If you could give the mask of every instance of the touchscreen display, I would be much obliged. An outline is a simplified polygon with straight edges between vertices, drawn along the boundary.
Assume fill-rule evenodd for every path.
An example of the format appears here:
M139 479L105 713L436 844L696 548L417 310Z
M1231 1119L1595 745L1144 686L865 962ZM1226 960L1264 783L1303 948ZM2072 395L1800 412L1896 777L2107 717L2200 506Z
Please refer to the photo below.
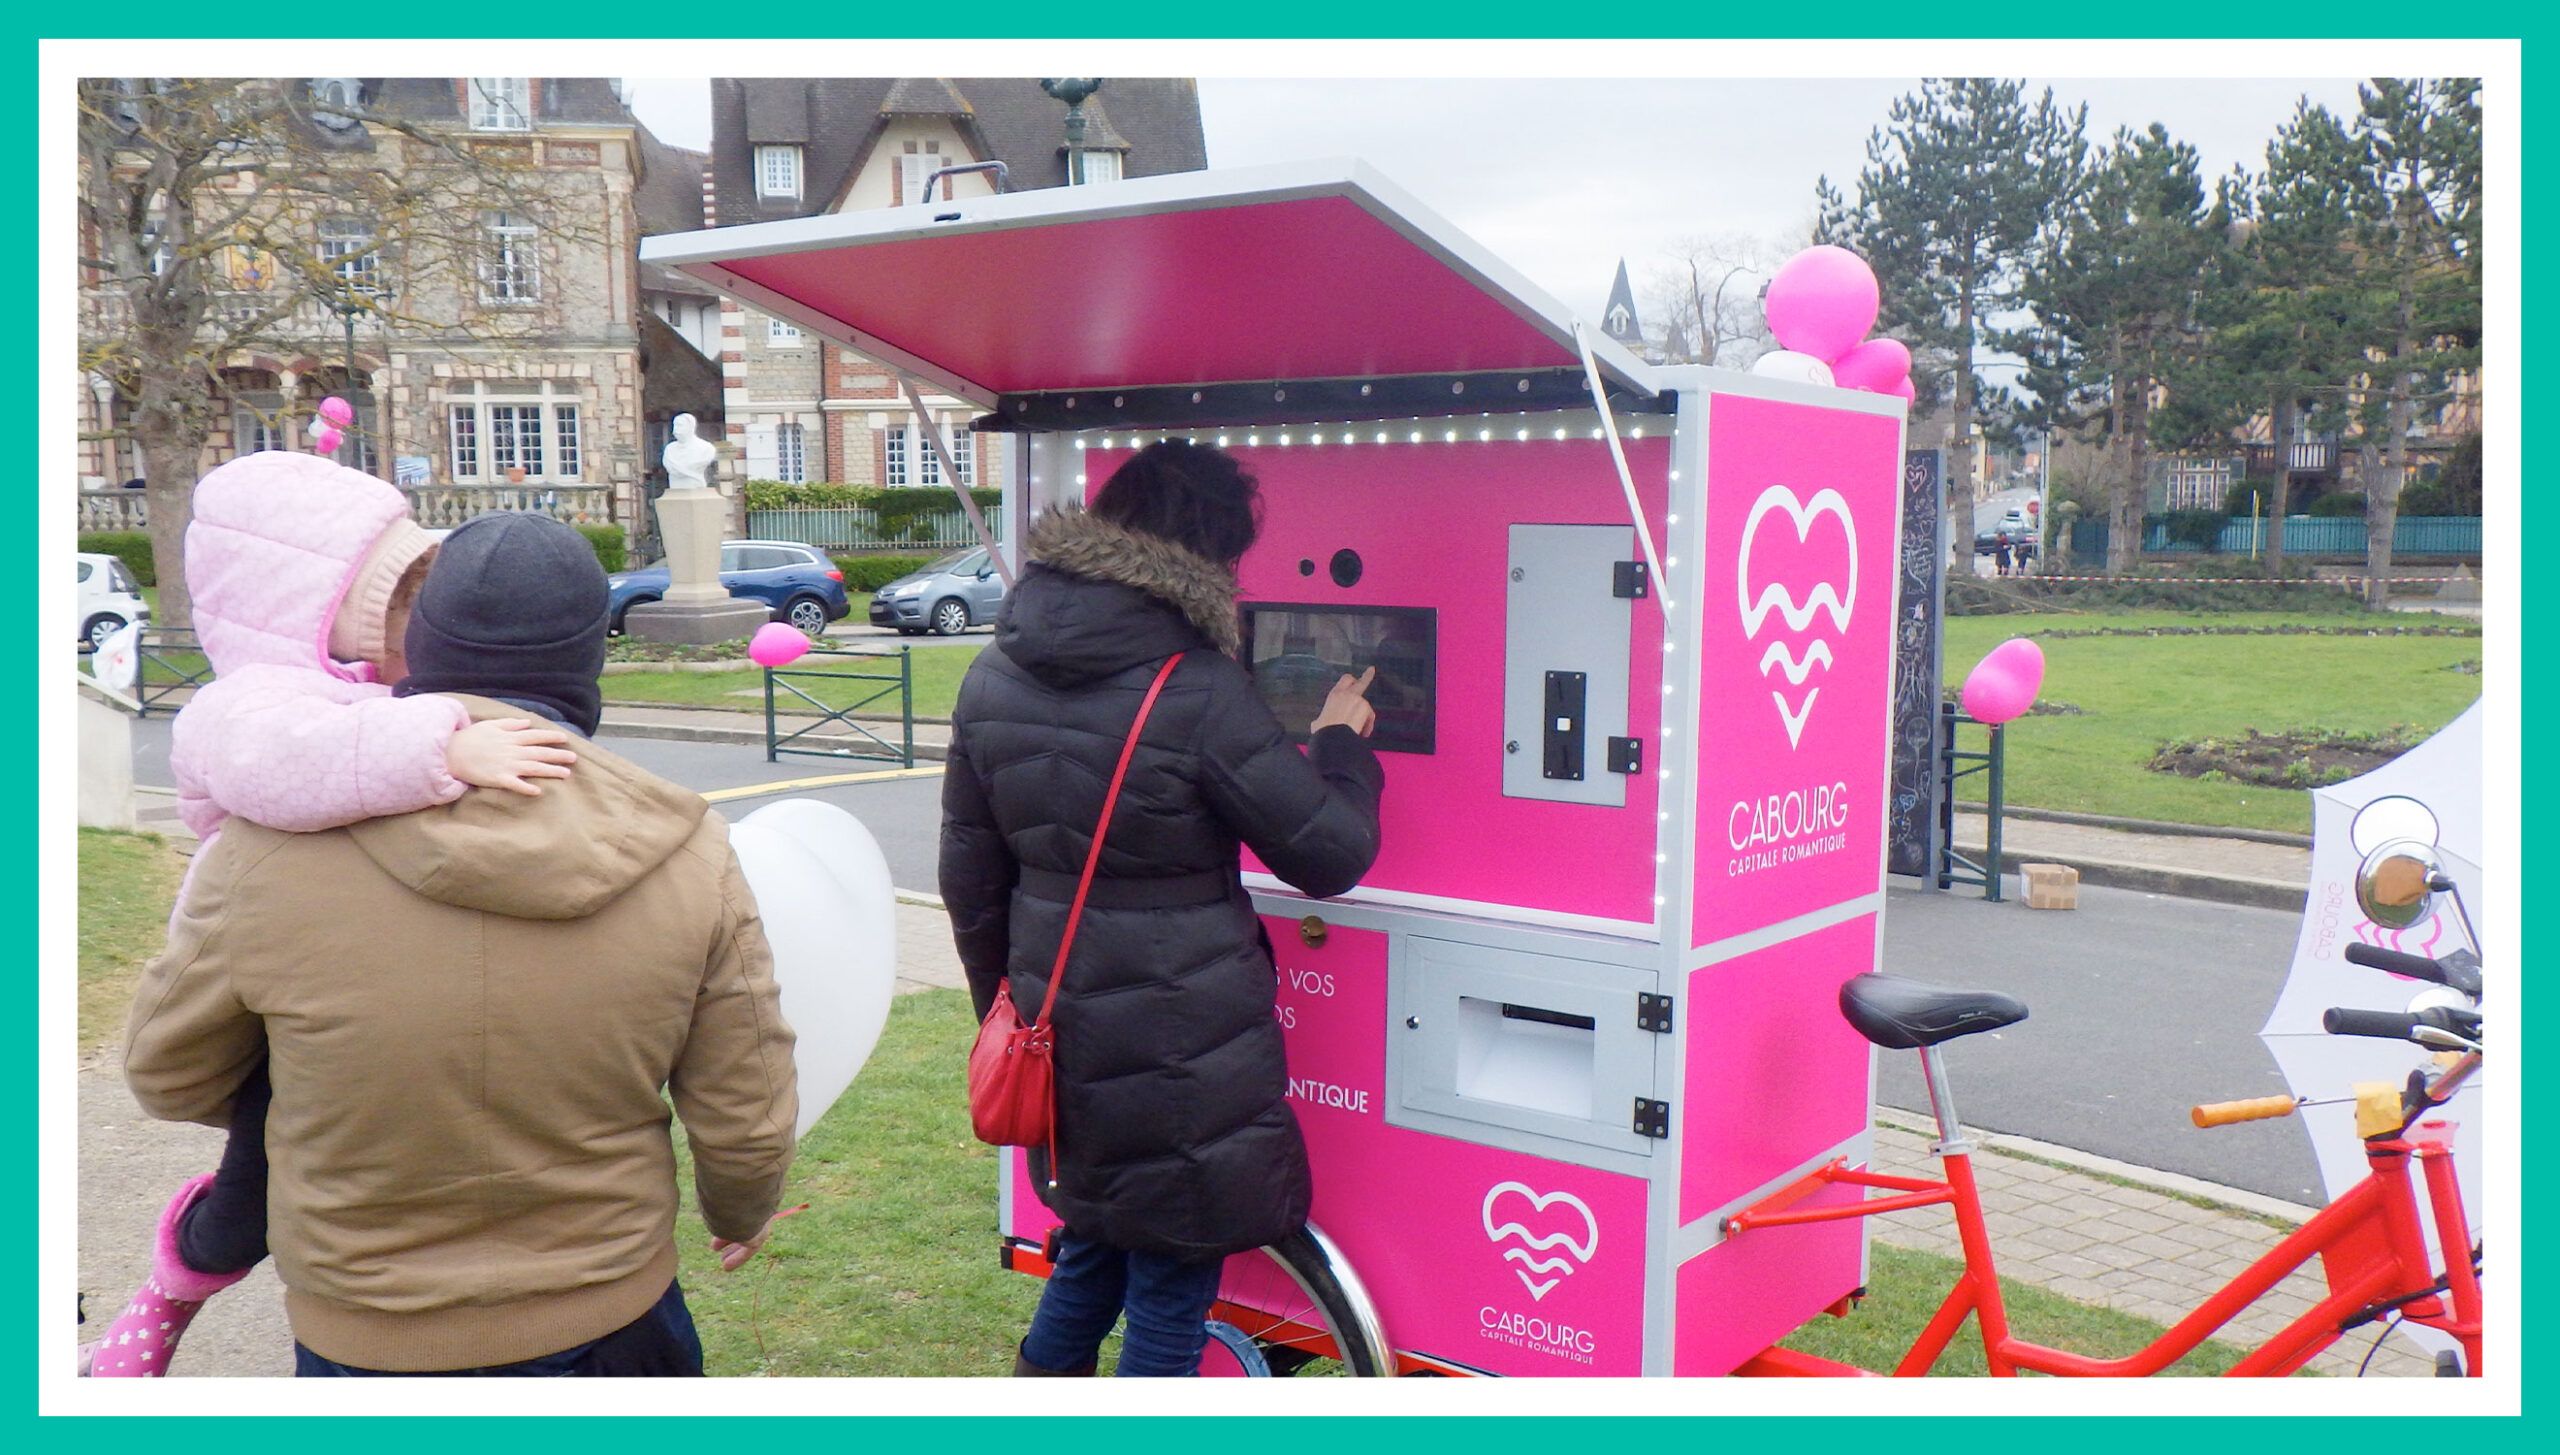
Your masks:
M1436 687L1436 610L1429 608L1390 608L1284 603L1247 603L1243 609L1245 661L1263 698L1295 741L1305 742L1310 724L1337 678L1375 666L1377 675L1367 694L1378 720L1370 744L1378 750L1429 754L1435 751Z

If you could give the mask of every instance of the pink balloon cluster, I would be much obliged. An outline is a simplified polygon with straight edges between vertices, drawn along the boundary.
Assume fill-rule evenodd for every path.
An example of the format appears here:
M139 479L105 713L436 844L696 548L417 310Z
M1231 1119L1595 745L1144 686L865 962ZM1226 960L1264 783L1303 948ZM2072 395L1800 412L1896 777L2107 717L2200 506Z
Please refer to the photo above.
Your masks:
M1880 306L1880 288L1868 263L1847 249L1820 244L1798 253L1776 272L1764 297L1764 313L1782 349L1754 364L1754 373L1831 383L1839 387L1896 395L1910 403L1917 395L1909 377L1911 358L1905 345L1888 338L1866 339Z
M318 453L331 454L338 449L343 439L343 431L353 424L353 410L347 400L337 396L330 396L321 400L317 411L323 423L314 432L314 448Z
M2014 638L1992 649L1968 675L1959 696L1966 714L1981 723L2002 725L2025 713L2032 706L2040 690L2046 664L2039 645L2029 638Z

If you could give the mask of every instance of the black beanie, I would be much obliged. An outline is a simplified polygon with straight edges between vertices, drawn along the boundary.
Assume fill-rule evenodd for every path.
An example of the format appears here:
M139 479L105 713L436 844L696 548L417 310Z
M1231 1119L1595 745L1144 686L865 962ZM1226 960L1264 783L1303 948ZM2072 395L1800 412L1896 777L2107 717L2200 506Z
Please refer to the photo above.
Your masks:
M606 650L609 585L591 546L576 530L545 515L498 513L476 517L450 533L437 552L414 606L404 641L409 672L398 693L461 692L524 703L591 737L601 716L600 677Z

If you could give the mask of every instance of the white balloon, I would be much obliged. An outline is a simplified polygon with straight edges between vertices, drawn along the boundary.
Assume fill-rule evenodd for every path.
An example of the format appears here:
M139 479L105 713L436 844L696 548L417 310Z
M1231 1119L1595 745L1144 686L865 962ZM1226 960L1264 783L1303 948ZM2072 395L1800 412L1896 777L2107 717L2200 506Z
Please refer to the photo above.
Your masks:
M894 892L884 854L860 821L842 809L816 800L790 799L764 806L731 827L731 840L755 899L773 957L784 1017L795 1033L799 1112L795 1135L804 1135L844 1093L878 1042L893 997L897 960Z
M139 646L142 624L134 621L119 629L97 645L89 661L92 678L102 685L128 695L135 691L138 681Z
M1785 350L1775 350L1762 356L1752 364L1750 372L1758 376L1785 379L1830 386L1834 384L1833 372L1827 362L1806 354Z

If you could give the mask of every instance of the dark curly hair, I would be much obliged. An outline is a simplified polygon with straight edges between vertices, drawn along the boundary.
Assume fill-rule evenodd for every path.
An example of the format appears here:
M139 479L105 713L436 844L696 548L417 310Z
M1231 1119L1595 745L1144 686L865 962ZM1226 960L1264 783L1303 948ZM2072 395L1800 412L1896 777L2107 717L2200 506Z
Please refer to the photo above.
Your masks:
M1254 544L1261 527L1261 502L1257 482L1232 456L1212 447L1166 439L1142 449L1118 469L1090 504L1092 514L1124 527L1174 542L1212 561L1232 566Z

